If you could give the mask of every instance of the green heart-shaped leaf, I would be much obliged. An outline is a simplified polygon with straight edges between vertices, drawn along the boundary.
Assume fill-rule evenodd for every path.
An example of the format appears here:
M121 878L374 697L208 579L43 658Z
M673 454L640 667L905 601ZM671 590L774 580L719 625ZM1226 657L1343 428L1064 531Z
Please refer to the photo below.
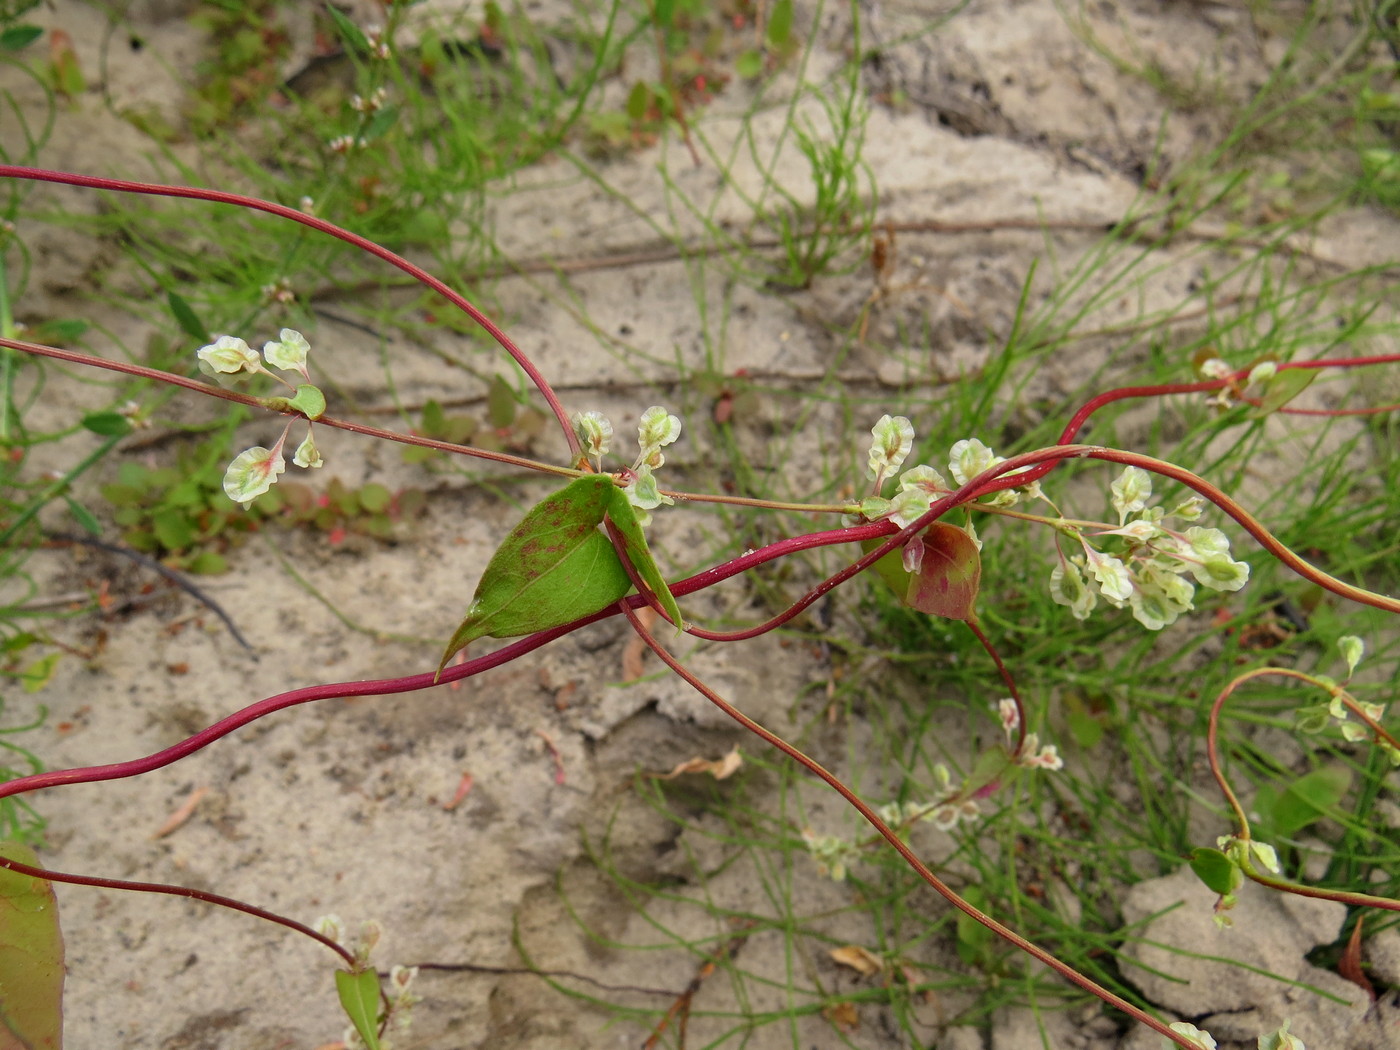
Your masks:
M1238 865L1220 850L1206 847L1193 849L1189 862L1193 871L1206 887L1216 894L1223 896L1232 893L1242 885L1244 877Z
M609 539L598 528L605 516L609 491L616 487L608 475L592 475L577 479L537 504L504 540L487 565L465 617L448 642L438 669L439 673L453 655L478 637L516 637L555 627L599 611L619 600L631 589L631 582Z

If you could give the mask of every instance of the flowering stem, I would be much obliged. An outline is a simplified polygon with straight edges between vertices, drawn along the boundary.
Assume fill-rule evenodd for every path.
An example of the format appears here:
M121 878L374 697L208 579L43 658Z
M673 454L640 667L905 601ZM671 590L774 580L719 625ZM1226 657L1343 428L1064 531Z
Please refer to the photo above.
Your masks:
M1018 722L1015 746L1011 752L1013 756L1019 755L1027 733L1027 718L1026 711L1014 678L1002 660L992 642L985 634L976 620L966 620L967 626L976 637L995 664L1016 706Z
M1245 842L1251 841L1251 829L1247 815L1224 774L1219 755L1219 720L1226 702L1240 686L1252 680L1269 676L1288 677L1319 688L1339 699L1374 731L1395 747L1395 739L1364 712L1345 690L1306 673L1287 668L1261 667L1241 674L1228 683L1215 699L1209 715L1207 738L1207 757L1213 777L1234 814L1239 831L1236 837ZM1236 860L1244 874L1253 881L1278 890L1302 896L1334 901L1353 906L1400 911L1400 901L1357 892L1312 887L1271 876L1257 870L1245 850Z
M309 937L336 953L353 968L358 964L350 951L323 934L297 921L231 898L191 888L167 884L120 880L54 871L0 856L0 866L33 878L48 881L110 889L164 894L183 897L241 912L281 925Z
M0 163L0 176L121 192L195 199L267 212L333 236L393 265L444 297L486 331L517 363L540 391L563 430L573 460L581 454L579 442L562 404L543 375L518 346L493 322L473 304L442 281L406 259L368 239L320 218L291 207L239 194L203 188L159 184L104 178Z
M957 909L1002 938L1057 972L1063 977L1182 1046L1191 1048L1196 1045L1174 1032L1168 1026L1076 970L972 905L936 876L881 818L841 780L799 749L744 714L693 675L653 637L637 616L631 603L618 603L639 636L666 665L730 718L801 765L828 785L861 814L926 883Z
M79 352L10 339L0 338L0 346L75 364L105 369L178 386L212 397L259 409L305 418L301 412L289 407L271 407L262 398L209 385L191 378L140 365L104 359ZM323 415L314 420L317 424L363 435L491 461L571 478L580 476L583 472L504 453L449 443L415 435L403 434Z

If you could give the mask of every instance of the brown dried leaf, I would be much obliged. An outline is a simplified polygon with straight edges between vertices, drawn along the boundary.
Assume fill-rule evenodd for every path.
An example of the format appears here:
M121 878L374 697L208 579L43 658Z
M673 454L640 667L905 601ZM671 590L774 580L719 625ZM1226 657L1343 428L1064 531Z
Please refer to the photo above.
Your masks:
M884 967L884 963L877 955L862 947L854 945L849 945L831 950L830 956L837 964L851 968L855 970L864 976L870 976L881 972Z
M848 1033L856 1031L859 1027L859 1016L855 1004L846 1001L829 1005L822 1010L823 1016L834 1026Z
M1374 987L1362 968L1361 957L1363 918L1359 916L1347 944L1338 961L1337 968L1339 975L1363 989L1374 1003L1378 997Z
M170 834L184 824L193 814L199 803L209 790L208 786L199 786L193 790L185 800L152 835L152 839L158 839Z
M741 767L743 763L738 744L729 752L720 758L713 760L696 757L678 764L668 774L653 774L657 779L668 780L690 773L709 773L717 780L727 779Z

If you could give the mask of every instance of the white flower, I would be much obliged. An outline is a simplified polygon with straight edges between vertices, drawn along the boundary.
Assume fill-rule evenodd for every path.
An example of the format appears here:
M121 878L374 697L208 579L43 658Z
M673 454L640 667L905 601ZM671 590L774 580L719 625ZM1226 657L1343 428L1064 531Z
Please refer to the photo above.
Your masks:
M241 338L225 335L217 338L215 342L200 348L197 352L201 370L208 374L233 374L245 371L255 372L262 370L262 363L257 353Z
M586 454L598 460L609 452L614 432L610 420L600 412L594 411L577 412L571 418L575 431L582 441Z
M1198 371L1203 378L1218 380L1227 379L1233 375L1234 370L1220 358L1216 357L1202 362L1198 367Z
M264 345L263 356L268 364L281 370L296 371L310 382L306 362L310 347L308 342L301 333L289 328L282 328L277 341L269 341Z
M307 436L294 452L293 464L303 468L318 468L323 466L324 462L314 441L309 427Z
M1338 639L1338 646L1347 664L1349 678L1353 674L1364 653L1364 642L1358 636L1347 635Z
M899 485L901 490L918 487L930 493L936 493L949 491L946 481L935 469L927 465L921 464L904 471L899 478Z
M643 451L643 459L649 461L657 450L676 441L681 431L681 422L677 416L669 414L663 406L649 407L642 415L638 425L639 443ZM652 466L660 466L654 462Z
M1050 582L1050 593L1053 601L1070 608L1074 616L1080 620L1085 620L1096 604L1097 598L1092 589L1087 586L1076 566L1068 561L1060 561L1052 570Z
M230 499L246 506L269 489L286 468L280 440L275 451L259 446L251 448L238 455L231 463L226 472L223 482L224 491Z
M1200 1050L1217 1050L1217 1044L1213 1037L1207 1032L1199 1029L1193 1024L1186 1022L1172 1022L1168 1027L1174 1032L1184 1037Z
M923 534L917 534L905 544L902 554L902 565L905 571L915 576L920 573L925 552L925 546Z
M1104 597L1111 602L1120 604L1129 601L1134 592L1131 576L1127 568L1121 560L1111 555L1107 555L1092 548L1086 548L1086 556L1089 569L1096 580Z
M995 456L992 450L976 439L963 439L955 443L950 450L949 470L959 485L966 484L971 478L1004 461L1004 457Z
M1152 492L1152 476L1146 471L1134 466L1127 466L1117 480L1112 483L1111 488L1113 505L1119 511L1120 526L1130 513L1144 510Z
M1259 1036L1257 1040L1258 1050L1306 1050L1304 1043L1288 1031L1292 1020L1285 1020L1281 1027L1274 1032Z
M1010 698L1002 698L993 707L1005 733L1010 734L1019 727L1019 710L1014 699Z
M931 502L930 492L921 487L901 488L890 502L889 518L903 529L929 511Z
M661 493L650 466L644 463L635 469L634 478L623 488L629 501L638 512L636 516L639 524L644 527L650 523L651 517L649 511L663 504L674 505L673 499Z
M870 431L873 439L868 453L867 476L876 482L877 489L883 480L898 470L912 449L914 433L911 421L905 417L884 414Z
M1247 380L1247 384L1261 383L1273 377L1278 371L1277 363L1270 361L1265 361L1253 367L1250 372Z

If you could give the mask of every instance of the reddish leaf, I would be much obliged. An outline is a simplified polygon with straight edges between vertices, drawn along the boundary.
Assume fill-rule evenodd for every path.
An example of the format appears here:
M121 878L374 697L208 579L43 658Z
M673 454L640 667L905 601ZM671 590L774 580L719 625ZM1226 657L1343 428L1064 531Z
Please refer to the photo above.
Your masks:
M1361 966L1361 952L1363 917L1359 915L1347 945L1338 961L1337 970L1338 974L1363 989L1374 1003L1378 997L1374 987Z
M929 614L957 620L976 621L975 607L980 581L980 556L975 542L965 530L946 522L934 522L922 534L924 552L919 572L911 579L905 604Z

